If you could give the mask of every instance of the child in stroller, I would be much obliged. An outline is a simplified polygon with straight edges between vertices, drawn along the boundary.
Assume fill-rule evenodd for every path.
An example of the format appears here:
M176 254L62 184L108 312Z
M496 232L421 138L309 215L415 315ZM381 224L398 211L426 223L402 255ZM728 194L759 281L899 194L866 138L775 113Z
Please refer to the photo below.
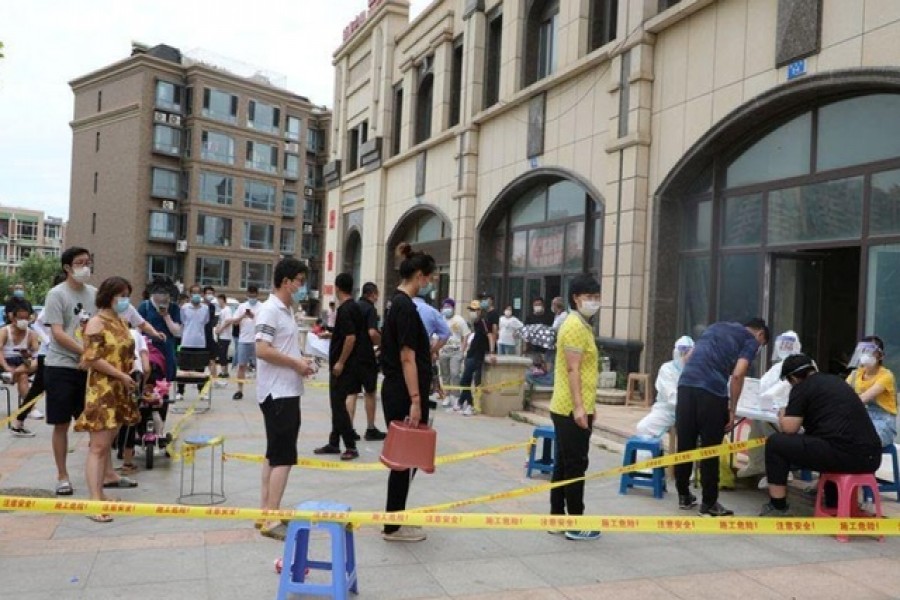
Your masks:
M121 470L125 475L137 471L137 466L134 461L134 448L136 443L140 443L144 450L145 465L148 470L153 468L155 448L164 449L171 439L171 434L163 434L168 408L170 383L165 379L166 363L164 355L155 346L147 343L138 333L134 332L137 347L136 352L142 357L140 370L136 368L133 376L138 384L135 389L135 397L142 419L136 426L124 426L120 429L116 443L119 458L123 460Z

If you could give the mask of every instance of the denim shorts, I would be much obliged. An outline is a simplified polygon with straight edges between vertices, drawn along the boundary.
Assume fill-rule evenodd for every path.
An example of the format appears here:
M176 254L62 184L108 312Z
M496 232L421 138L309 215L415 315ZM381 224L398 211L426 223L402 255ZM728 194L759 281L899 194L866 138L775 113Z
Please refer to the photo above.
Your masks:
M248 343L238 342L235 359L236 365L247 365L256 361L255 343Z
M888 412L874 402L874 401L866 405L867 411L872 421L881 442L882 446L887 446L893 443L897 433L896 416Z

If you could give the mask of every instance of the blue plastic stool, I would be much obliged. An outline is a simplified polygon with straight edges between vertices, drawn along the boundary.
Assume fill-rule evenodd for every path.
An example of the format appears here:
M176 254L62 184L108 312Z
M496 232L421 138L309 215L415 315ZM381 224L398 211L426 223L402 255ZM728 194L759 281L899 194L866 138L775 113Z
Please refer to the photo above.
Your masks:
M897 502L900 502L900 463L898 463L898 454L895 445L892 443L882 448L882 454L891 454L893 471L893 481L888 481L877 479L879 491L879 493L890 492L896 493L897 497ZM869 488L864 488L864 500L869 502L873 501L873 494Z
M652 474L636 472L621 474L619 494L626 495L629 488L638 487L647 487L653 489L653 497L658 498L663 498L666 489L665 472L664 467L653 468ZM623 457L623 466L635 464L638 450L649 451L654 459L663 455L661 439L649 439L636 436L627 440Z
M282 569L276 600L287 600L289 594L324 595L340 600L347 600L349 591L358 594L355 548L353 532L346 525L335 522L311 522L307 520L295 520L290 523L285 540ZM315 528L328 531L331 541L331 561L309 561L308 552L310 531ZM308 501L296 506L298 510L311 511L350 512L350 506L329 501ZM307 568L331 571L331 584L314 584L305 582Z
M540 426L534 429L532 436L536 441L530 446L528 460L526 464L526 477L531 478L533 469L543 473L548 473L552 474L558 457L558 447L556 443L555 429L551 426ZM542 453L540 458L536 458L536 451L537 445L542 442Z

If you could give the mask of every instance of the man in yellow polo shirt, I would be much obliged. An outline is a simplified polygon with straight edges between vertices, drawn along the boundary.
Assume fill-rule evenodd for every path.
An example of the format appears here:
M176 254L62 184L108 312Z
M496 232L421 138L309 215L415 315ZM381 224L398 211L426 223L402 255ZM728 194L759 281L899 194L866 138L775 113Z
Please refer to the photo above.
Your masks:
M561 481L584 476L588 466L588 455L594 412L598 374L598 351L590 320L600 309L600 285L592 275L583 274L574 278L570 285L568 300L571 310L559 330L556 343L555 382L550 408L558 449L558 458L555 464L552 481ZM551 515L582 515L584 511L584 482L580 481L564 486L552 489L550 495ZM600 531L565 531L566 538L572 540L590 540L600 537Z

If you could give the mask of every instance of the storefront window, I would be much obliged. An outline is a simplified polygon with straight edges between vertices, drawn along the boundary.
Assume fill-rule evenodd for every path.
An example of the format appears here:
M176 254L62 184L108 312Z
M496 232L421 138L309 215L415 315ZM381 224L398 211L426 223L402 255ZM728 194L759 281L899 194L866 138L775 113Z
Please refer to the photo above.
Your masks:
M762 214L762 195L757 193L752 195L727 198L724 203L724 214L722 232L722 247L730 247L749 246L758 245L761 241L761 236L763 219Z
M585 225L583 221L571 223L566 226L565 269L578 269L584 263L585 241Z
M895 234L900 234L900 170L891 171L874 174L871 179L869 230L870 235Z
M900 372L900 311L896 310L900 302L900 244L871 247L869 251L866 317L865 331L870 334L878 335L885 341L885 364L895 375Z
M900 155L900 121L897 117L900 112L900 95L884 94L872 94L833 103L819 108L817 144L817 171L826 170L894 158Z
M679 330L688 333L696 338L708 326L710 282L710 260L708 256L687 257L681 261L680 276L680 294L679 305L681 309L679 324Z
M548 189L548 220L553 220L584 216L585 213L586 201L586 195L584 189L580 186L570 181L564 180L551 185Z
M683 250L708 250L711 242L712 200L702 200L704 201L687 202L683 207L681 237L681 246Z
M526 265L527 235L527 231L518 231L512 237L512 244L509 263L509 272L524 272Z
M778 244L850 239L861 236L863 177L851 178L773 191L769 193L768 240L770 244Z
M546 218L546 187L541 187L534 189L524 195L515 205L511 211L510 216L510 223L513 228L544 222Z
M774 130L754 144L744 152L728 166L726 175L727 187L732 188L767 181L808 174L810 169L810 156L812 121L811 113L805 113Z
M529 231L527 258L529 270L558 270L562 269L565 227L560 226L537 229Z
M719 320L744 322L759 315L760 266L761 262L759 253L726 255L720 257L719 282Z

